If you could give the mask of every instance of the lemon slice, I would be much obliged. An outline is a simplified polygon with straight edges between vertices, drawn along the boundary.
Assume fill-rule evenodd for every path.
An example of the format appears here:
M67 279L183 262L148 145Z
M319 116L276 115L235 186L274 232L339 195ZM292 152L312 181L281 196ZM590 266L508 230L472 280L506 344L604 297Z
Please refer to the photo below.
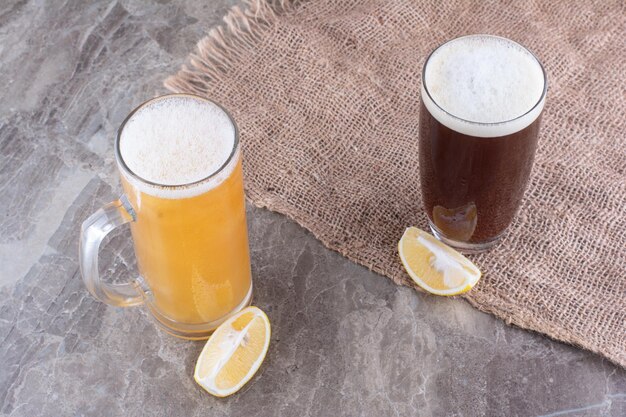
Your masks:
M437 295L451 296L467 292L477 283L481 275L480 271L474 264L461 254L438 240L428 233L414 227L409 227L405 231L398 245L399 255L406 270L415 283L428 292Z
M256 307L248 307L231 317L217 328L208 340L199 357L195 369L194 378L196 382L212 395L219 397L228 396L236 392L251 379L262 363L268 350L271 332L269 320L264 312Z

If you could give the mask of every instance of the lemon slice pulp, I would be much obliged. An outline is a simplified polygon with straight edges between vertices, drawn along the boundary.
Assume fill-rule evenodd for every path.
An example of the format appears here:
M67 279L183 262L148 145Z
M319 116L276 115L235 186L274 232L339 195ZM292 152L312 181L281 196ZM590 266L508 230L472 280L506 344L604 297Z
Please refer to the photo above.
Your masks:
M405 231L398 245L399 255L404 266L411 278L423 289L432 294L450 296L464 293L470 290L479 280L481 273L477 267L463 255L438 240L434 236L414 227L409 227Z
M236 392L252 378L261 365L268 350L271 333L270 323L265 313L256 307L248 307L231 317L216 329L205 345L197 361L194 376L196 382L211 394L220 397L228 396Z

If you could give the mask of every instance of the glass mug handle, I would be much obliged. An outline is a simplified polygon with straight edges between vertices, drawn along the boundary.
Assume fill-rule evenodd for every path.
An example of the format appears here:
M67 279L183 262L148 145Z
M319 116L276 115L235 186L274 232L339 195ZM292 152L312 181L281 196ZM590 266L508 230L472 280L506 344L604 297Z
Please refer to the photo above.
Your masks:
M110 284L102 282L98 271L98 259L100 244L107 234L117 227L136 220L136 215L126 196L122 196L117 200L104 206L83 222L80 235L79 260L80 268L84 283L91 294L97 299L110 305L124 307L139 305L144 303L144 293L136 282L117 284Z

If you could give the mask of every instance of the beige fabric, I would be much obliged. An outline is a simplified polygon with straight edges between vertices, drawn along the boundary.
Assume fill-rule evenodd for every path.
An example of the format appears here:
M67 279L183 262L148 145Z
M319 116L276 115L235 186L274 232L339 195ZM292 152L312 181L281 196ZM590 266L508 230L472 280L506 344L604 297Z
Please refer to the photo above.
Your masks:
M624 1L583 2L553 1L505 2L417 0L324 0L293 3L252 1L245 10L233 8L222 26L203 39L186 67L165 82L170 90L204 95L224 104L234 115L242 133L248 194L253 203L284 213L306 227L327 246L403 285L412 285L398 259L396 244L406 226L413 225L427 229L418 180L418 125L420 70L427 53L443 41L465 34L488 33L509 37L532 49L544 63L549 76L549 90L537 156L523 207L503 242L489 253L471 257L485 273L478 286L465 297L474 306L512 323L597 352L626 367L626 46L626 13Z

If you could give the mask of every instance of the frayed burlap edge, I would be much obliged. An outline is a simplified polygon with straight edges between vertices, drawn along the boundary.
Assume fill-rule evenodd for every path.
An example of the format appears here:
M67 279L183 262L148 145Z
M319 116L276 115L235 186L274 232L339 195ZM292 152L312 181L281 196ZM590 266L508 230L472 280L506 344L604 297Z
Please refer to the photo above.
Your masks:
M278 16L296 7L299 1L279 0L246 0L244 9L238 6L233 6L223 19L224 24L211 29L208 34L197 43L197 52L189 55L189 65L183 65L181 69L176 75L168 77L164 82L164 86L171 91L193 93L200 95L205 93L207 84L216 81L238 62L239 58L249 50L253 50L262 39L261 35L270 29Z
M242 56L258 47L265 33L271 31L273 25L281 15L287 14L303 2L299 0L244 0L244 7L233 6L223 19L224 24L213 28L197 45L197 51L190 54L188 64L183 65L178 73L164 80L164 86L172 92L185 93L207 96L207 86L215 82L219 82L223 76L236 66ZM367 262L353 255L351 251L340 242L332 242L316 230L314 222L289 206L282 200L256 188L254 184L246 183L246 190L249 201L258 207L281 213L307 229L326 247L339 253L343 256L375 272L386 276L399 285L409 286L423 293L421 288L405 277L399 276L392 271ZM626 367L626 363L618 357L609 356L584 340L563 329L530 316L509 313L517 308L514 302L496 307L476 301L470 293L460 297L468 301L473 307L502 319L505 323L541 333L553 339L574 345L601 355L620 366Z

